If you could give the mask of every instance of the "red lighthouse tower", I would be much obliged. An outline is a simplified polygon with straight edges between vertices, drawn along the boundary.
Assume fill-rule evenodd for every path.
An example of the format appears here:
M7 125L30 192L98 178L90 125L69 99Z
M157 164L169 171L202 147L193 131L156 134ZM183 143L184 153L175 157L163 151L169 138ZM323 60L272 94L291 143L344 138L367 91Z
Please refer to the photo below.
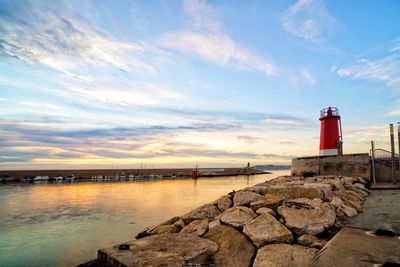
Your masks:
M322 110L321 111L319 120L321 121L320 140L320 156L335 155L342 155L342 135L341 122L339 112L336 107L329 107Z

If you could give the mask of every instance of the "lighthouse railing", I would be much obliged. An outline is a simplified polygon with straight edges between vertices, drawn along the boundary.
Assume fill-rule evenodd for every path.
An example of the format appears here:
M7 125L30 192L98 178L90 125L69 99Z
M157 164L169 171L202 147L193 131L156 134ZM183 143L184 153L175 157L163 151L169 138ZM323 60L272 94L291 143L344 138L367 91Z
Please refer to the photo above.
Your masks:
M328 107L330 108L325 108L320 111L320 118L327 117L328 115L328 110L331 109L332 115L333 116L340 116L339 113L339 109L336 107Z

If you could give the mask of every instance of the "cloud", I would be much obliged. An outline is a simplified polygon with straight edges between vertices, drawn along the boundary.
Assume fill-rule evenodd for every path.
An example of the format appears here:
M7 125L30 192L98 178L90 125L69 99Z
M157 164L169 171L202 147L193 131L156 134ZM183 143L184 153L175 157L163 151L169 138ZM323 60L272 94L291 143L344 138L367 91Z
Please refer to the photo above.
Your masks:
M121 107L150 106L156 106L169 101L175 100L178 101L182 100L185 96L178 92L160 85L149 83L133 83L128 86L124 85L113 84L105 85L107 84L89 83L91 84L79 85L75 85L67 86L63 91L81 98L87 99L93 102L108 104Z
M264 119L264 123L268 125L277 126L297 127L303 127L307 126L307 124L305 120L300 118L295 117L281 116L269 116Z
M314 86L316 82L316 80L309 70L305 69L301 69L300 72L303 78L312 86Z
M285 31L293 34L298 37L302 38L309 41L316 41L323 37L322 36L330 31L335 22L332 16L326 12L325 7L325 2L322 0L299 0L287 9L283 14L281 19L283 27Z
M196 29L205 29L209 31L213 31L218 32L222 30L222 26L218 19L217 11L203 0L183 0L183 10L190 20L192 25Z
M251 136L247 135L240 135L242 136L237 136L237 139L242 140L248 144L253 144L259 142L260 138L258 137Z
M255 157L254 153L228 151L215 149L198 143L168 142L178 132L208 131L221 128L220 125L215 126L209 125L194 125L190 127L169 127L155 126L144 128L124 128L98 129L83 131L60 130L47 127L30 126L25 124L2 121L0 133L0 145L2 152L0 159L0 163L50 161L66 162L70 160L79 160L81 165L85 160L130 159L148 159L164 157L215 157L226 158Z
M266 159L284 159L289 160L293 158L298 157L298 156L293 155L289 155L273 154L262 154L262 157Z
M223 66L230 66L246 70L259 71L267 75L277 75L277 68L274 63L253 53L244 46L237 43L224 33L213 33L189 31L183 31L181 32L168 33L162 36L161 41L163 46L180 50L187 53L192 53L204 60L213 63Z
M286 139L279 139L278 142L279 140L279 144L286 144L293 145L291 144L296 144L298 143L292 140Z
M181 51L188 54L192 54L205 61L223 66L227 66L247 70L258 71L268 75L277 75L278 69L274 62L249 50L245 45L235 42L228 34L223 31L222 27L217 18L215 9L203 1L185 1L183 7L186 14L191 19L191 24L189 28L181 31L167 33L160 37L160 46Z
M340 76L355 79L367 80L371 81L382 82L386 84L387 86L396 87L400 85L400 51L394 50L395 51L390 51L388 55L380 59L372 60L365 58L361 58L354 64L344 67L336 69L332 69Z
M2 12L0 12L0 57L11 58L30 63L39 63L67 73L81 66L104 67L111 66L123 71L154 72L154 68L142 57L150 49L145 44L138 42L125 43L114 39L98 31L87 21L73 13L66 7L59 8L60 3L54 6L47 2L37 2L23 1L13 2L7 1L2 3Z
M390 116L400 116L400 103L398 103L389 113Z

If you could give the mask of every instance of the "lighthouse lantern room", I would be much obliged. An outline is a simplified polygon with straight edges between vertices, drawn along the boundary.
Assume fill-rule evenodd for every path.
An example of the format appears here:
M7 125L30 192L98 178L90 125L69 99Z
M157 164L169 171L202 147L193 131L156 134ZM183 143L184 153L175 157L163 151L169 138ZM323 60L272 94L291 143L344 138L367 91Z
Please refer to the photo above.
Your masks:
M319 120L321 121L320 140L320 156L338 155L342 155L342 132L341 121L339 111L336 107L329 107L322 110L321 111Z

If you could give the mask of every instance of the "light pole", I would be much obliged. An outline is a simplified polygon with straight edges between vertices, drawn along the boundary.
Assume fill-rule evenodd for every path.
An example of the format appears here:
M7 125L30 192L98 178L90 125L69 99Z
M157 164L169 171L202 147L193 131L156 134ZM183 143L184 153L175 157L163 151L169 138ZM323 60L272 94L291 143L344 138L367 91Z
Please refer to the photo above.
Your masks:
M398 175L399 173L399 179L400 177L400 122L397 122L398 128L398 146L399 150L398 150L399 166L399 170Z

